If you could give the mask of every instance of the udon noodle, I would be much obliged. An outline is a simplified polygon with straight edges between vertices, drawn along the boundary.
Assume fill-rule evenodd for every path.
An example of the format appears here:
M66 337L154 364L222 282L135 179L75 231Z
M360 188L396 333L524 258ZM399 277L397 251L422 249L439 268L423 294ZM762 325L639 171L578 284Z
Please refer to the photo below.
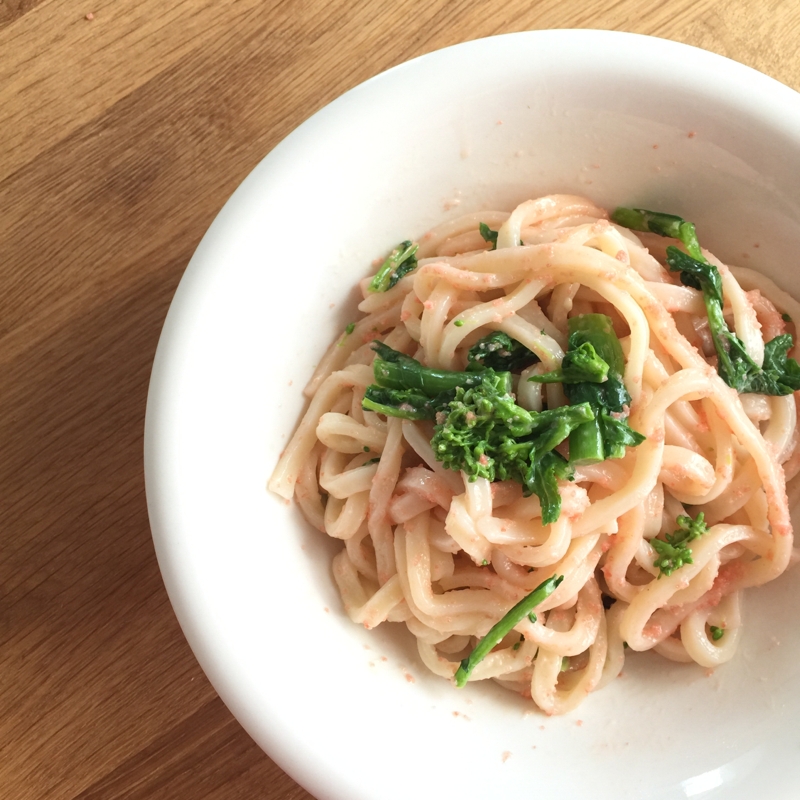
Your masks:
M700 291L682 284L664 265L665 239L614 225L605 211L579 196L549 196L523 203L511 213L483 212L460 217L425 234L419 242L418 266L387 291L373 292L362 282L361 318L328 350L305 390L311 402L269 483L272 492L296 500L310 524L343 543L332 569L348 617L370 629L387 621L405 624L416 639L420 658L433 673L452 680L462 658L513 605L549 577L563 575L563 582L537 609L536 619L525 616L474 670L470 680L491 679L530 698L547 714L566 713L621 673L626 648L713 668L733 658L740 636L742 590L776 579L791 563L793 538L785 483L800 470L795 396L739 395L718 377ZM432 424L383 416L361 408L365 390L373 381L374 338L437 369L463 370L468 349L489 332L503 331L539 357L529 372L558 369L566 348L569 317L599 312L611 317L625 354L624 383L631 398L629 426L647 438L622 458L578 467L572 481L560 481L561 514L555 523L543 524L540 500L511 481L470 480L441 466L431 447ZM705 252L722 276L726 317L756 363L764 358L764 343L800 320L800 306L760 273L725 266ZM709 530L691 544L691 561L667 575L653 565L659 556L650 542L675 530L678 516L703 512ZM532 411L566 404L562 385L528 383L524 371L516 390L517 403ZM499 229L495 251L480 234L479 222Z

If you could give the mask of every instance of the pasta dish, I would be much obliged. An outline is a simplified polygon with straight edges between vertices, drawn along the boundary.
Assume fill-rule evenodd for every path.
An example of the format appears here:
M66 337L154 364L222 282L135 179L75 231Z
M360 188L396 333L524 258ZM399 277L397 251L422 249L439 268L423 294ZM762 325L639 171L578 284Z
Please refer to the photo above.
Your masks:
M776 579L792 562L793 540L786 484L800 469L795 391L800 389L800 365L791 357L800 305L764 276L745 268L727 267L700 246L693 224L669 214L624 207L610 214L582 197L554 195L524 202L511 212L480 212L460 217L394 249L373 275L361 281L360 315L324 355L306 389L309 406L269 481L270 490L297 503L311 525L343 542L332 568L348 616L369 629L385 622L402 622L415 637L422 663L457 686L490 678L532 700L547 714L563 714L619 675L627 652L651 650L668 659L713 668L732 658L739 642L743 590Z

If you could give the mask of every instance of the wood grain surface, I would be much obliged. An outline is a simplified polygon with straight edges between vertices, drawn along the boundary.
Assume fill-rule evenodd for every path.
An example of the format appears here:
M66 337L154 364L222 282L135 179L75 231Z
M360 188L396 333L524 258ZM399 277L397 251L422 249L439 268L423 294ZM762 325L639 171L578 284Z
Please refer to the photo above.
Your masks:
M176 623L158 572L146 515L142 468L142 431L149 370L162 323L179 278L201 236L239 181L295 126L342 92L388 67L443 46L496 33L554 27L591 27L634 31L688 42L734 58L800 89L800 6L797 2L710 0L580 0L398 0L394 3L326 0L0 0L0 365L0 514L0 796L6 800L45 800L311 798L254 745L223 705L199 669Z

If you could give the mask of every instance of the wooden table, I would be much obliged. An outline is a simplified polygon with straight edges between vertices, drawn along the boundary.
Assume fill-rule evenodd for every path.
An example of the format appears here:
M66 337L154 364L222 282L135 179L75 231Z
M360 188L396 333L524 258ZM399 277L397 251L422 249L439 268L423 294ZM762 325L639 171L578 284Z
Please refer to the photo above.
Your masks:
M162 322L181 273L204 232L231 192L264 155L305 118L350 87L408 58L468 39L509 31L557 27L594 27L635 31L689 42L749 64L799 89L800 5L792 1L672 0L668 2L573 0L399 0L395 3L328 0L0 0L0 227L2 399L0 409L0 797L9 800L139 798L214 800L241 798L310 798L246 736L202 675L173 616L156 564L146 515L142 468L142 432L149 371Z

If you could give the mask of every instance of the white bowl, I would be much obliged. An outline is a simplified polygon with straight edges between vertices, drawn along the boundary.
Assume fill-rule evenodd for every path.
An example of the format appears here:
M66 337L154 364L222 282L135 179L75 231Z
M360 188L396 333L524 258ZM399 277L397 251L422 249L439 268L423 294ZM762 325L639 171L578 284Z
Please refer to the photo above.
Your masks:
M265 484L304 406L300 390L326 347L354 316L356 280L369 273L372 260L402 238L419 236L431 225L469 210L511 207L523 199L557 191L582 193L607 206L638 205L672 211L696 221L703 242L724 259L761 268L800 297L800 277L794 266L800 235L800 99L792 90L744 66L691 47L643 36L597 31L541 31L468 42L401 65L347 93L303 124L262 161L224 207L194 255L170 308L155 361L147 410L146 471L149 510L158 558L175 611L195 654L220 695L251 735L286 771L318 797L342 800L406 800L410 796L474 798L550 796L565 798L794 798L800 793L797 723L800 718L800 636L795 619L800 593L793 574L746 595L745 637L735 661L707 677L700 668L671 664L649 653L628 657L623 678L590 697L575 714L548 719L523 700L493 685L471 684L463 691L425 672L409 639L390 624L368 633L345 618L329 571L334 544L304 524L296 509L266 492Z

